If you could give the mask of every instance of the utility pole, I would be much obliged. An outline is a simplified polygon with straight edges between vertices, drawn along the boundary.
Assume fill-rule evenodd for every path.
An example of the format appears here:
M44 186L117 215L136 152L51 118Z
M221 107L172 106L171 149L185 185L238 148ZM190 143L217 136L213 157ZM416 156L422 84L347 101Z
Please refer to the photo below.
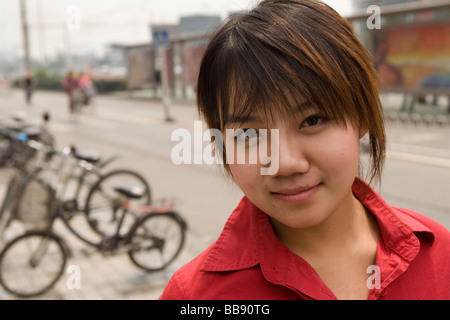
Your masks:
M167 47L160 47L160 56L162 60L162 71L161 75L162 85L162 100L163 108L165 116L165 122L171 122L175 120L170 116L169 108L171 104L170 98L169 87L169 61L168 54L169 52Z
M24 61L25 71L29 71L30 69L30 62L29 45L28 24L27 20L26 7L25 0L20 0L20 6L21 20L22 30L24 49L24 56L25 54Z
M40 53L42 57L45 64L47 63L46 47L45 36L45 35L44 13L42 0L39 0L37 3L38 8L37 13L37 18L39 22L39 30L38 32L40 49Z
M169 63L170 63L168 55L169 51L169 34L167 30L153 30L153 36L154 44L158 52L161 59L161 73L162 95L162 99L163 109L165 116L165 122L173 122L174 120L170 115L169 108L171 103L170 99L169 88Z

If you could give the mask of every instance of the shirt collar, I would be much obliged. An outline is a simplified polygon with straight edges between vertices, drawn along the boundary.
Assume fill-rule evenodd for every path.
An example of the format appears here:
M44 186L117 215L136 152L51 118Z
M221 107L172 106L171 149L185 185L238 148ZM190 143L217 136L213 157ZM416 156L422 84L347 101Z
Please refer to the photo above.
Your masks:
M203 271L232 271L250 268L256 265L260 262L259 238L261 234L258 221L263 216L267 216L259 210L245 197L244 197L228 219L220 236L214 244L201 269ZM267 224L270 224L267 218ZM269 233L273 233L272 229Z
M359 178L356 178L352 188L353 193L358 199L371 213L375 215L379 226L383 242L387 246L407 261L411 261L417 254L420 248L420 240L424 240L430 244L434 243L434 234L429 228L416 219L402 211L409 211L392 207L383 200L372 188Z
M263 273L267 280L276 283L280 283L293 275L291 269L293 263L298 264L295 269L310 273L306 281L315 281L311 276L311 270L301 263L302 259L298 259L276 236L267 215L252 204L248 198L244 197L229 218L219 238L213 245L202 266L200 271L233 271L247 269L260 264ZM372 214L376 216L384 244L408 262L415 258L420 248L420 239L433 243L434 235L430 229L414 218L405 214L399 215L398 210L388 205L373 189L357 177L351 189L354 194ZM326 289L315 286L317 290L330 294ZM300 271L296 276L302 276Z

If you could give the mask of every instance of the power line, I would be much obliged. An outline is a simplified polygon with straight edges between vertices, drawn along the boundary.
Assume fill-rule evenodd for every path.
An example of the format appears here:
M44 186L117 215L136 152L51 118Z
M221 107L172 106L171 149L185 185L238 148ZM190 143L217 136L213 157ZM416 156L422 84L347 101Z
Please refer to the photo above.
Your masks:
M81 28L85 27L89 29L130 29L138 27L148 26L150 23L150 21L146 23L142 22L142 23L137 22L131 23L125 21L119 24L116 23L111 25L102 23L92 22L83 22ZM30 28L34 30L45 29L56 29L58 30L62 28L67 28L66 23L47 23L43 24L29 24Z

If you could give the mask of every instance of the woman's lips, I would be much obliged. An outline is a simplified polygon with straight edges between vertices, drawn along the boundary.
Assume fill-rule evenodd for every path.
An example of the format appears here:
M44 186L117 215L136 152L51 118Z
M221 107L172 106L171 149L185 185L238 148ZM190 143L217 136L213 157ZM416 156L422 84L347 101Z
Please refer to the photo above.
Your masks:
M271 192L271 195L277 199L281 200L285 202L295 203L304 202L310 199L318 190L321 184L320 183L312 187L301 187L294 189L286 189L280 190L276 192Z

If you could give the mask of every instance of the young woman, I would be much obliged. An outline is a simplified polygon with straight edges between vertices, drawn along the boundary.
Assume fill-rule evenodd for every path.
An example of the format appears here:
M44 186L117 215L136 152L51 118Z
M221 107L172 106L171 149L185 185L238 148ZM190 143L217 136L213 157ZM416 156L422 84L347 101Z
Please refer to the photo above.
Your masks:
M385 154L385 134L376 73L367 52L354 35L350 24L325 4L310 0L264 0L250 11L234 17L218 29L212 38L202 61L197 87L198 109L210 128L235 131L234 140L225 139L223 155L226 170L246 195L227 221L220 238L200 255L176 272L160 298L168 299L450 299L450 233L446 228L424 216L409 210L391 207L363 180L362 176L370 183L380 181ZM277 161L277 172L269 175L261 174L261 169L271 165L265 162L236 161L237 148L243 148L250 153L263 143L270 146L272 161ZM371 161L364 177L360 164L360 138L369 136Z

